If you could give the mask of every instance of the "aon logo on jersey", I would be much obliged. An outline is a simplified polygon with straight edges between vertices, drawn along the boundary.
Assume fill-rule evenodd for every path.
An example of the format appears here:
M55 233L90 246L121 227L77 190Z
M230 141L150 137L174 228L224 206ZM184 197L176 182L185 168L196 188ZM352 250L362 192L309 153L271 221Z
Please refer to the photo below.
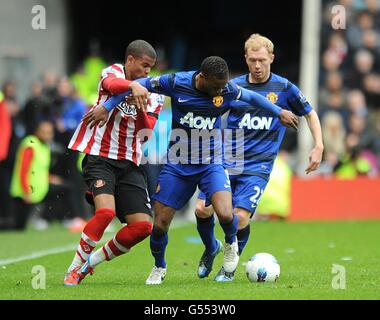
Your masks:
M208 118L210 117L205 118L198 116L194 117L194 113L190 112L180 119L180 123L181 125L186 124L191 128L200 129L207 129L212 130L214 127L214 123L215 125L216 118Z
M272 123L273 119L272 117L256 117L258 116L253 117L252 118L250 113L246 114L245 115L239 124L239 129L247 128L245 129L262 130L269 130Z

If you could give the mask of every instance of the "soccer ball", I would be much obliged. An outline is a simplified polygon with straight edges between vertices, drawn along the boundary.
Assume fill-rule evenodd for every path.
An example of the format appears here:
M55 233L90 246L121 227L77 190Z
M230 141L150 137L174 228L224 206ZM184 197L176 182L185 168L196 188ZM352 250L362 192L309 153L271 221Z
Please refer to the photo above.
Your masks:
M249 259L246 265L246 274L249 281L254 282L273 282L277 280L280 274L280 266L276 258L272 255L268 253L257 253Z

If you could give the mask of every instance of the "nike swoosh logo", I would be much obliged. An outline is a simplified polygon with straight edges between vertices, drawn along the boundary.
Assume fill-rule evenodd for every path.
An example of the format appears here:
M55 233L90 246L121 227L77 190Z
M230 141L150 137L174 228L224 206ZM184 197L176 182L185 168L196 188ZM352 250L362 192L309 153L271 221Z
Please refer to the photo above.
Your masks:
M190 100L183 100L180 98L178 98L178 102L181 103L187 102Z

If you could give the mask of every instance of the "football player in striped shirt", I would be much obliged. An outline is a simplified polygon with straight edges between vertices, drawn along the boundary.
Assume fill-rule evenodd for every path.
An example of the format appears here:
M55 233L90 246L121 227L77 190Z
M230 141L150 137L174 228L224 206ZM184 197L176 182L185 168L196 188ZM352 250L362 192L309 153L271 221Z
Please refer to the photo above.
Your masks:
M69 144L69 148L86 154L83 163L83 175L89 189L90 195L95 207L95 213L84 228L76 253L64 279L64 285L71 286L76 286L88 273L92 273L95 266L106 260L110 260L127 252L135 245L150 235L152 229L150 200L147 191L146 176L140 165L142 154L141 144L150 136L141 136L141 129L153 129L163 104L164 96L154 93L150 94L146 89L133 80L147 76L156 61L156 52L150 44L142 40L137 40L130 43L126 50L124 65L114 64L106 68L102 72L98 88L99 96L97 101L90 111L98 108L114 95L130 90L134 97L134 106L123 100L117 106L101 123L95 126L89 125L84 121L79 124ZM116 233L115 237L94 253L92 252L108 226L115 216L127 224ZM148 98L150 103L146 106Z

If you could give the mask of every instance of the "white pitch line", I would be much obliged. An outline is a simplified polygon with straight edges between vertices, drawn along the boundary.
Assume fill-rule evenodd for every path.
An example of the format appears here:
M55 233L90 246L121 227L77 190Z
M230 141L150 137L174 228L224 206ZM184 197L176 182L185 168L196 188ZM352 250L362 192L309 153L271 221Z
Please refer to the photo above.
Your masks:
M8 259L0 260L0 266L5 266L11 264L43 257L46 256L55 254L62 253L75 250L77 248L78 244L71 244L66 246L58 247L46 250L32 252L31 254ZM178 221L176 224L175 221L171 227L171 229L173 229L180 228L189 224L188 222L182 221Z
M32 252L31 254L27 255L19 256L19 257L2 260L0 260L0 266L3 266L19 262L24 261L30 260L46 256L55 254L62 253L74 250L77 248L77 244L70 244L72 245L67 245L62 247L58 247L46 250Z

